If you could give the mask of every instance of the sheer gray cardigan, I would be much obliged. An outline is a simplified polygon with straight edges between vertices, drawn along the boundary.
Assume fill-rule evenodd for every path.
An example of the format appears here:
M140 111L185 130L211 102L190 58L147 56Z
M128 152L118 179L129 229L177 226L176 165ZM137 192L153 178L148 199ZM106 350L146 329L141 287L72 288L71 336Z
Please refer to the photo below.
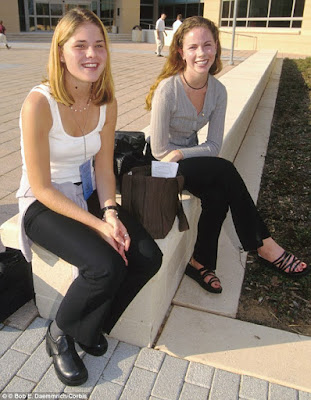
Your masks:
M213 76L209 74L208 86L203 107L199 114L188 97L185 91L179 73L161 81L154 94L152 102L150 129L150 135L152 152L154 157L160 160L166 155L173 150L178 149L182 152L184 158L208 156L218 156L223 142L224 126L225 117L227 102L227 94L225 86ZM198 144L197 132L208 124L206 139L204 143Z

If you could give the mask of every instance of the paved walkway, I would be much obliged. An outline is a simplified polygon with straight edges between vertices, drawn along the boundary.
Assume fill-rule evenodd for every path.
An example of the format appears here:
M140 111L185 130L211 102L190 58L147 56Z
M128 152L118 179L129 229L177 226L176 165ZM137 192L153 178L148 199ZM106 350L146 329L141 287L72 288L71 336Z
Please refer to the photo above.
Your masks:
M208 365L171 356L161 351L147 348L141 348L109 338L109 350L104 356L96 358L84 354L84 360L90 375L89 380L83 386L75 388L65 387L56 377L51 362L45 351L44 337L48 321L39 317L34 305L31 301L0 326L0 384L1 398L28 398L17 395L21 393L36 398L53 398L52 393L58 395L62 394L62 398L87 398L104 400L125 399L133 400L152 399L174 400L179 399L198 400L202 399L219 400L248 399L259 400L263 399L276 400L311 400L311 394L250 376L234 373ZM18 122L20 107L30 88L39 82L44 74L48 53L48 44L12 43L12 50L1 49L0 76L0 90L1 94L0 119L0 224L17 213L17 204L15 196L21 174L20 137ZM164 63L164 59L154 57L154 45L126 43L127 44L112 44L112 64L119 107L117 129L126 130L141 130L149 124L149 114L144 108L144 99L150 86ZM251 52L235 52L236 62L242 62ZM229 52L224 50L224 62L228 60ZM224 72L232 67L226 66Z

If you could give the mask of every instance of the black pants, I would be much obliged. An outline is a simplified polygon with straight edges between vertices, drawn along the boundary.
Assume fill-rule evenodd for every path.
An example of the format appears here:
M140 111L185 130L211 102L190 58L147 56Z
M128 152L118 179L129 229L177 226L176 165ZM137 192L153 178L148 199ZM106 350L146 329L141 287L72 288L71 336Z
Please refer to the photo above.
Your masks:
M73 265L79 268L79 275L70 286L60 306L56 316L57 325L66 333L85 345L90 346L97 344L102 330L109 333L123 312L142 287L155 275L161 266L162 254L156 243L139 223L130 216L126 211L119 207L119 218L126 227L131 238L131 245L127 253L128 267L117 252L94 231L85 225L75 220L54 212L36 200L28 209L25 216L25 231L31 240ZM96 191L90 198L90 203L98 203Z
M240 175L231 162L221 158L215 157L196 157L179 161L179 171L185 178L185 183L184 188L200 199L201 201L202 210L198 225L198 230L197 239L193 255L196 260L205 267L210 270L215 270L217 259L218 241L222 225L227 213L230 207L236 231L243 247L247 251L254 250L261 246L263 239L270 237L270 233L262 220L250 195Z

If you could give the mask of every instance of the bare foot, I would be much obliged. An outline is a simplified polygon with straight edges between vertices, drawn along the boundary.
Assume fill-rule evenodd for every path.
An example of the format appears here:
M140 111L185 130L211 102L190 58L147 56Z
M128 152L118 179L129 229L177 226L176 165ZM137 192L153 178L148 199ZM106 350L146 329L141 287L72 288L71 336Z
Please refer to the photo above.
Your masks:
M219 280L216 276L214 272L211 271L211 273L207 275L204 279L205 283L207 283L208 284L210 280L215 278L216 277L218 279L211 282L211 286L216 289L222 288ZM205 267L198 262L192 257L189 263L191 266L198 270L204 267L205 271L201 271L201 275L203 275L207 270Z
M268 261L272 263L280 257L281 257L284 252L284 249L280 246L270 237L271 238L264 239L263 242L263 246L257 249L259 256ZM298 259L298 264L295 268L295 272L301 272L305 269L307 268L307 264L299 260ZM287 266L284 270L284 272L287 273L293 272L291 266L291 262L296 258L293 254L288 261L287 259L288 268Z

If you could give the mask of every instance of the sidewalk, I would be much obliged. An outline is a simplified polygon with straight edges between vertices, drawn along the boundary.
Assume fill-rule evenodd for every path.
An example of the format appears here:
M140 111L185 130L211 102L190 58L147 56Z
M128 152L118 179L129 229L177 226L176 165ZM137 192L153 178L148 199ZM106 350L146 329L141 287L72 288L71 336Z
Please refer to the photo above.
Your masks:
M268 379L259 379L258 376L265 376L265 370L239 370L239 358L235 359L236 369L234 373L231 365L226 369L227 362L217 365L213 359L189 359L189 354L178 354L180 347L170 355L166 348L182 342L182 330L168 333L173 321L169 319L159 343L160 350L141 348L109 338L109 351L103 356L97 358L84 354L84 360L89 372L89 380L82 386L74 388L64 386L56 377L51 362L45 351L44 337L48 321L39 317L33 304L29 303L8 319L5 325L0 324L0 390L4 399L4 393L13 394L20 393L37 395L50 393L67 395L61 398L75 398L69 396L75 394L77 398L87 398L104 400L125 399L132 400L153 399L170 400L181 399L198 400L202 399L219 400L248 399L259 400L263 399L276 400L311 400L311 390L307 392L301 391L291 383L280 385ZM29 90L43 78L48 55L48 44L12 43L12 50L1 49L0 75L0 88L2 96L0 109L0 224L18 212L15 195L21 174L20 137L18 122L20 107ZM150 86L159 72L165 60L154 56L154 45L128 43L124 44L112 43L112 68L116 86L116 94L118 102L117 130L141 130L149 124L150 115L144 108L144 100ZM223 326L223 317L209 315L209 323L214 324L215 347L218 339L223 348L233 346L227 325ZM234 326L236 336L252 336L254 325L227 318L231 330ZM191 345L209 340L204 326L192 325L190 316L188 321L181 320L182 325L189 324L194 339ZM235 52L236 62L240 62L251 54L248 52ZM263 364L258 364L259 369L268 369L270 360L266 359ZM184 312L184 307L175 307L173 317L178 318L177 312ZM229 56L229 51L223 51L225 63ZM270 334L272 330L261 327L262 331ZM189 312L192 318L198 311ZM233 66L225 66L225 72ZM193 352L193 357L201 355ZM257 347L252 342L250 347ZM246 342L245 349L250 345Z

